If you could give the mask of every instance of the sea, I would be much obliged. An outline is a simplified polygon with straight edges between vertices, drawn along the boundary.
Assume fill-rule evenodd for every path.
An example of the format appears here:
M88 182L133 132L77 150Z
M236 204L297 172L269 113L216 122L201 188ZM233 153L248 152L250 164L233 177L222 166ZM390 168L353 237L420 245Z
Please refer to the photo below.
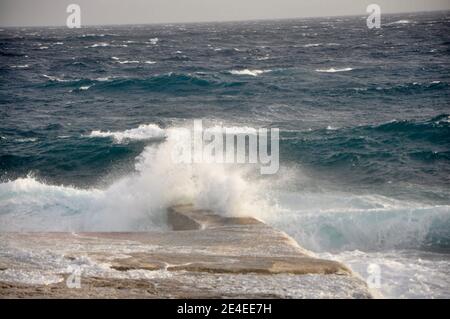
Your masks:
M318 257L340 260L368 282L381 298L450 298L450 11L408 14L382 15L381 28L368 29L365 16L355 16L238 22L102 26L3 28L0 32L0 231L141 231L166 230L165 211L171 204L190 202L228 216L254 216L285 232ZM261 175L255 165L205 164L175 164L169 158L174 139L200 119L208 127L227 127L244 133L255 128L276 128L280 130L279 152L280 170L274 175Z

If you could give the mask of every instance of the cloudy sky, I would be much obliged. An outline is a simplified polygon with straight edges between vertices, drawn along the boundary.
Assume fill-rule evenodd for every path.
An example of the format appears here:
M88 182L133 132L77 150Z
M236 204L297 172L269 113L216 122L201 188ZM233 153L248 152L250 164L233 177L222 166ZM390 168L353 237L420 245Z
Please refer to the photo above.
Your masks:
M384 13L424 11L437 10L450 10L450 0L309 0L0 0L0 26L21 26L64 25L67 17L66 6L72 3L80 5L81 9L81 25L112 24L131 24L173 22L225 21L232 20L267 19L304 17L366 14L365 10L368 4L375 3L379 5Z

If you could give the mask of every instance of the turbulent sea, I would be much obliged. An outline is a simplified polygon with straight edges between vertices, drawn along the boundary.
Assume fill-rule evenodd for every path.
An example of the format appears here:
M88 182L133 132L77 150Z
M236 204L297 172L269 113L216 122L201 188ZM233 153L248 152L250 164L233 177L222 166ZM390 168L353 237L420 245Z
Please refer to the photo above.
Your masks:
M171 204L190 201L228 215L253 215L285 231L318 256L340 260L349 266L363 278L367 278L369 264L379 265L381 287L376 289L384 297L409 298L450 298L450 12L383 16L382 28L369 30L364 17L341 17L293 20L192 24L85 27L79 29L57 28L9 28L0 30L0 231L165 230L164 211ZM182 128L191 127L193 119L201 119L210 126L221 125L243 131L261 127L280 129L280 169L277 175L262 175L252 166L172 164L168 158L171 144Z

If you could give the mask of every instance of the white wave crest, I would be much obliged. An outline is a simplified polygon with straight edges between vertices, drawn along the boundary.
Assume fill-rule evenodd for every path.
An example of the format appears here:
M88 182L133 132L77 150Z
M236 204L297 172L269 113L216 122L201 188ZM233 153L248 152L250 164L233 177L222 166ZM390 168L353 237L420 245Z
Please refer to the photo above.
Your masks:
M152 124L148 124L146 125L140 125L139 127L122 131L113 132L109 131L100 131L96 130L91 132L89 136L92 137L112 137L116 142L121 143L127 140L136 140L165 139L166 135L163 129L156 125Z
M307 44L303 46L306 48L313 47L317 47L321 45L320 43L313 43L311 44Z
M29 65L27 64L23 64L25 65L11 65L11 69L12 68L22 69L29 68Z
M167 207L174 204L190 202L200 207L212 209L219 213L234 215L243 214L248 215L254 212L262 213L264 200L259 198L259 194L264 194L258 183L249 179L249 168L235 167L224 164L178 164L171 161L173 149L191 137L186 134L186 129L170 128L165 131L153 125L145 125L138 128L121 132L93 132L92 136L112 136L120 141L126 138L145 138L166 135L162 143L148 145L136 159L135 172L114 182L106 188L79 189L69 186L48 185L35 179L31 176L0 184L0 213L0 224L0 231L115 231L129 231L159 229L165 229L165 214Z
M316 72L324 73L328 73L345 72L351 71L354 69L349 67L345 68L332 68L334 67L327 69L316 69Z
M232 70L228 73L235 75L248 76L253 76L255 77L265 73L271 72L271 70L256 70L258 69L253 70L247 69L243 69L245 70Z
M92 45L87 47L88 48L104 47L106 47L110 45L109 43L103 42L99 42L101 43L96 43Z
M314 193L310 192L298 193L284 192L278 198L278 214L269 217L268 221L286 231L301 243L306 248L315 251L337 251L358 249L366 251L402 248L418 248L425 244L433 237L448 237L450 233L444 231L446 225L450 225L450 206L437 206L397 200L379 195L359 195L329 192L325 193Z
M123 64L136 64L140 63L139 61L135 60L127 60L123 61L118 61L118 63Z
M52 76L44 74L42 76L46 78L51 81L58 82L65 82L78 81L78 79L74 79L72 80L59 78L56 76Z

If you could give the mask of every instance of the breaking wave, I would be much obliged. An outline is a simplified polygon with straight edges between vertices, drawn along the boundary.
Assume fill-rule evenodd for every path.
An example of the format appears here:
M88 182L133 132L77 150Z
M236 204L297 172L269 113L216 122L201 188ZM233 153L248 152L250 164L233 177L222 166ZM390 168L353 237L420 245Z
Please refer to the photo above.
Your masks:
M146 125L141 125L137 128L114 132L108 131L100 131L96 130L91 132L89 136L92 137L109 137L113 138L116 142L121 143L128 140L160 140L165 139L166 135L163 129L156 125L152 124Z
M255 77L261 75L265 73L271 72L271 70L256 70L258 69L252 70L248 69L245 69L241 70L232 70L231 69L230 74L234 75L249 76L253 76Z
M354 69L349 67L345 68L332 68L334 67L327 69L316 69L316 72L323 73L329 73L346 72L351 71Z
M207 207L224 214L238 215L244 212L260 211L263 201L259 199L257 183L253 183L248 179L252 172L250 168L240 168L219 164L176 164L171 160L174 149L180 142L187 141L186 131L179 128L170 128L163 130L155 125L149 124L121 132L109 132L93 131L88 137L112 138L119 143L129 139L139 140L164 139L159 143L149 143L135 161L135 171L126 176L117 180L107 187L83 189L65 185L50 185L31 176L0 184L0 231L7 231L45 231L133 231L165 228L165 213L168 206L179 203L191 202L200 207Z
M43 85L46 87L52 87L56 86L72 88L78 88L81 86L89 86L96 85L91 89L103 91L122 91L123 89L134 90L139 90L159 92L170 92L175 91L179 92L196 91L203 88L222 88L238 86L244 83L238 82L223 81L214 77L201 77L190 74L176 73L167 73L144 78L120 77L99 78L87 79L68 79L55 76L43 75L49 80ZM138 64L140 61L119 61L125 63ZM154 64L154 61L145 61L144 64Z

